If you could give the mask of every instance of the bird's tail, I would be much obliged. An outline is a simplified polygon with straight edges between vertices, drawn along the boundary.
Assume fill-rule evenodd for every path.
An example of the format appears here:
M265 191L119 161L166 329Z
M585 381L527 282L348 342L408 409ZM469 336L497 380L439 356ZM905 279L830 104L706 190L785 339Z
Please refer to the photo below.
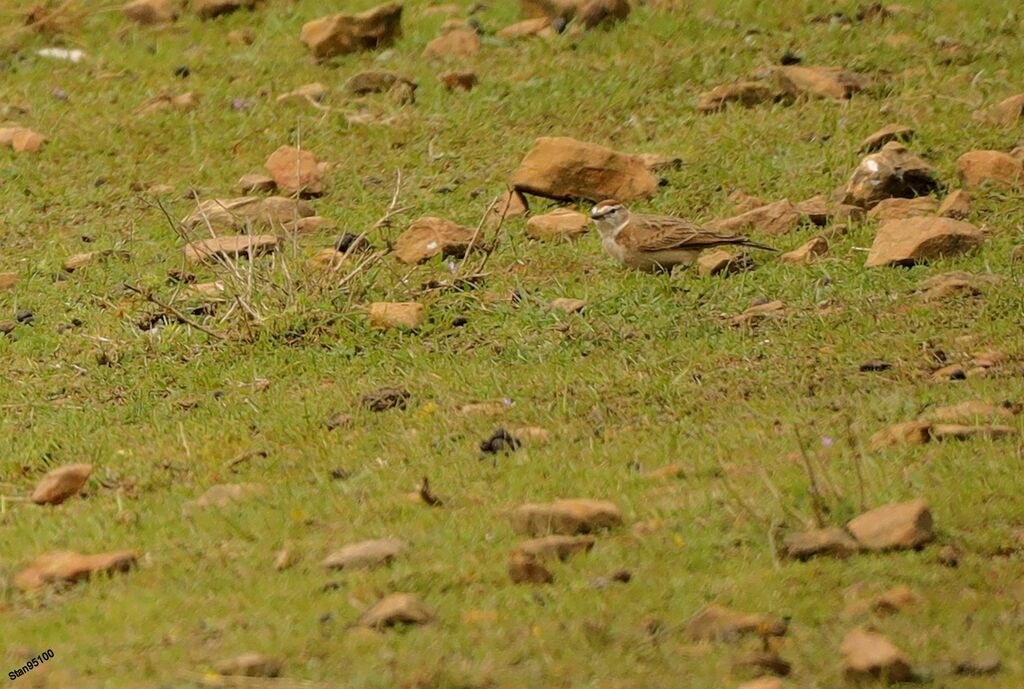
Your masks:
M779 250L773 247L763 244L744 238L740 239L742 240L735 242L739 245L774 252L778 252Z

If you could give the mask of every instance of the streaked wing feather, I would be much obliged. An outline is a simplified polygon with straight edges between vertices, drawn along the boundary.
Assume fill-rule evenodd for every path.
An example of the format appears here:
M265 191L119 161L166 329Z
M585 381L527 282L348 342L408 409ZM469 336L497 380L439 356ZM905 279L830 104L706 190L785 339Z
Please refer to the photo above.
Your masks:
M632 250L651 252L678 249L698 249L721 245L742 243L747 241L746 237L712 231L678 218L647 215L639 216L633 215L632 226L625 229L619 234L618 241Z

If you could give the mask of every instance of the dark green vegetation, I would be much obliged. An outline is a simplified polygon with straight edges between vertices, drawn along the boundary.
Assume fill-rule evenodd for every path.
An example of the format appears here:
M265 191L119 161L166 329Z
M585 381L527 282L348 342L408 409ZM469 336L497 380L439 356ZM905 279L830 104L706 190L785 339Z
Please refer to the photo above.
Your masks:
M909 269L863 269L875 224L856 224L810 267L786 266L763 254L755 271L724 278L634 275L604 257L593 234L569 245L527 240L522 219L507 220L478 290L422 292L424 283L450 276L441 261L410 269L386 258L340 289L304 273L305 259L345 230L361 233L386 212L400 171L402 216L369 238L381 247L416 217L436 214L474 227L536 136L567 135L626 151L677 154L687 163L644 209L702 220L729 215L731 190L796 201L840 186L856 163L861 139L890 120L917 128L912 147L955 187L954 160L967 149L1011 149L1022 131L973 123L970 112L1024 90L1024 22L1014 1L921 3L924 14L843 27L806 21L823 3L661 3L637 8L625 24L573 38L505 44L488 38L480 55L464 61L482 80L471 93L446 93L420 52L446 18L407 3L402 38L393 49L316 64L296 38L303 22L339 8L311 0L270 0L260 9L202 23L187 13L172 27L139 30L103 2L61 37L14 34L31 2L13 0L0 13L11 50L3 58L0 101L30 109L5 116L50 137L37 155L0 150L0 272L17 272L18 287L0 293L0 321L28 308L35 321L0 339L0 495L27 496L45 470L74 461L96 465L86 494L53 509L7 500L0 521L0 580L43 552L64 549L92 552L134 548L143 554L137 571L30 597L0 583L0 644L5 672L50 647L52 687L183 687L223 658L251 650L281 657L286 677L350 687L731 687L742 682L731 661L758 643L696 645L681 628L706 602L792 617L782 654L795 668L788 687L838 687L840 639L869 618L939 687L1020 687L1024 481L1016 438L866 450L871 433L937 406L973 399L1021 399L1022 264L1008 259L1024 219L1020 193L990 190L976 194L970 221L992 231L980 252ZM130 282L168 302L167 271L182 267L182 243L144 190L158 183L175 187L166 205L175 219L193 209L186 189L221 198L280 145L297 142L336 164L315 209L338 222L339 231L298 238L274 261L261 261L249 300L260 321L221 311L202 322L229 335L225 343L177 323L143 333L136 323L158 310L121 286ZM772 553L784 533L813 525L814 511L798 437L816 469L827 523L840 525L866 507L924 495L935 513L938 542L921 551L780 564ZM592 553L551 567L557 581L543 588L511 584L506 555L517 541L503 512L523 502L577 496L612 500L624 511L625 527L600 537ZM698 116L696 94L774 63L789 48L811 65L839 65L878 77L880 87L849 102L811 100ZM378 634L346 628L363 610L392 590L417 593L438 617L432 626ZM347 542L390 536L412 545L389 569L338 574L320 568L324 555ZM339 87L349 75L377 65L418 80L417 104L401 108L384 96L346 102ZM951 269L1000 275L982 296L925 304L912 292L924 278ZM418 334L370 330L364 304L381 299L423 301L431 320ZM954 364L990 348L1011 356L987 376L937 384L928 377L938 349ZM183 517L183 505L216 483L262 482L267 496ZM923 598L915 608L890 617L845 617L844 606L906 584ZM543 426L551 441L480 461L478 444L497 427ZM388 384L411 391L407 410L372 413L359 408L360 394ZM1002 673L978 680L952 675L957 660L986 648L1002 655ZM137 108L163 90L201 94L195 111L137 115ZM782 299L788 311L753 328L733 328L728 319L759 299ZM313 80L329 86L328 112L275 98ZM69 255L102 248L130 251L67 276L60 266ZM77 65L35 57L36 49L57 44L84 49L89 59ZM512 3L493 3L478 19L493 31L520 17ZM513 404L499 419L460 414L461 404L506 399ZM432 509L407 497L425 474L446 504ZM564 295L589 301L581 315L552 314L546 303ZM964 551L959 569L939 566L936 553L947 542ZM590 582L624 566L633 581L596 589ZM273 555L286 546L302 556L293 568L276 573ZM790 250L820 230L807 228L769 242ZM352 427L326 431L323 417L338 411L353 414ZM673 462L685 468L682 477L656 480L643 474ZM253 46L230 45L225 34L248 26L256 35ZM889 372L858 373L858 364L874 357L894 363ZM349 124L361 107L388 121ZM894 48L883 40L899 33L910 39Z

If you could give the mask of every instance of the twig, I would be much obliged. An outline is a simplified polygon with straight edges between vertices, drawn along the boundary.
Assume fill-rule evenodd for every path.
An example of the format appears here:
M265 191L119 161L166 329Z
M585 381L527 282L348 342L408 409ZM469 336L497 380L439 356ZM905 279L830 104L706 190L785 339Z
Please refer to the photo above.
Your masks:
M757 525L765 521L739 494L728 477L728 472L723 461L719 455L715 452L715 459L718 464L721 471L721 475L722 483L735 501L754 521Z
M498 223L494 231L494 235L491 244L485 248L484 256L480 264L476 267L475 272L479 274L484 272L484 269L491 255L497 247L499 237L507 215L510 204L510 202L505 205L505 207L500 214Z
M810 494L816 523L818 528L824 528L826 523L824 517L824 509L821 503L820 491L814 470L806 451L797 426L792 426L810 483Z
M148 301L163 309L166 313L173 316L179 320L219 340L224 341L228 339L225 335L209 329L183 314L181 311L172 306L161 301L147 292L124 282L124 287L138 294Z
M853 452L853 461L855 468L858 482L859 504L860 512L866 511L866 490L861 462L863 453L863 449L856 436L853 430L852 421L848 414L844 414L848 439L850 445Z
M488 206L476 228L467 247L462 259L456 266L455 270L453 271L451 280L453 285L463 265L468 261L471 254L482 231L483 226L495 206L500 200L500 196L492 201Z

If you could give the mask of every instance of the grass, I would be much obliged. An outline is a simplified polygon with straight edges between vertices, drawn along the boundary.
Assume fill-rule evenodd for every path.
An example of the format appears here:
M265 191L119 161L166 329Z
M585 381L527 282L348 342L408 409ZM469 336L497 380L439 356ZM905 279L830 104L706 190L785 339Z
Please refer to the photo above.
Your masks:
M865 222L834 238L828 258L796 268L762 256L755 271L724 278L648 276L623 271L602 255L596 236L558 245L528 240L522 219L508 220L479 290L423 293L420 285L449 274L440 261L410 271L385 258L343 290L317 284L301 264L343 230L362 232L386 212L400 170L405 215L369 238L382 247L416 217L433 214L474 226L537 136L568 135L630 151L679 155L686 163L644 209L704 220L729 215L731 190L796 201L840 186L857 162L861 139L890 120L917 128L912 146L954 187L956 157L974 148L1010 149L1022 132L974 123L970 111L1020 91L1022 18L1013 2L913 3L923 15L841 26L808 22L821 3L654 3L636 8L627 23L581 36L507 44L488 38L480 55L464 62L482 78L471 94L447 93L419 54L444 21L419 0L406 3L402 38L392 49L316 64L297 40L300 25L328 11L314 0L279 2L204 23L186 13L172 28L136 29L103 2L62 36L13 33L32 2L13 0L0 13L11 50L3 57L0 101L29 108L12 118L51 139L39 155L0 153L0 272L17 272L18 287L0 294L0 321L29 308L36 322L0 339L0 495L24 496L51 467L84 460L97 466L85 495L52 510L8 501L0 518L0 581L46 550L140 550L138 571L31 597L0 583L0 648L9 670L49 647L56 657L16 686L187 687L221 659L251 650L281 657L287 677L350 687L722 687L742 683L731 661L757 644L694 645L681 631L706 602L792 618L781 653L795 668L787 687L828 687L840 684L839 640L854 625L870 621L893 640L935 687L1020 687L1021 561L1024 497L1019 438L866 451L871 433L935 406L973 399L1021 399L1021 264L1008 260L1024 219L1018 191L975 193L971 221L992 231L982 251L909 269L862 269L875 227ZM336 164L316 211L337 221L340 230L299 238L260 269L263 323L252 336L231 318L225 343L177 323L143 333L135 324L155 308L121 286L127 282L170 300L166 271L182 267L181 242L143 190L157 183L175 187L167 208L178 219L194 207L185 190L221 198L281 144L297 142ZM798 436L818 470L829 523L841 524L866 507L925 495L935 513L939 542L919 552L779 564L771 544L814 521ZM590 555L554 565L555 585L537 588L510 583L505 558L517 541L503 513L522 502L575 496L614 500L627 525L601 538ZM845 103L815 100L698 116L695 95L773 63L789 48L811 65L841 65L878 76L879 89ZM432 626L376 635L348 627L361 611L392 590L417 593L438 617ZM413 546L389 568L336 575L321 570L320 559L344 543L390 535ZM340 87L348 76L371 66L397 70L419 82L416 105L399 107L383 96L347 103ZM926 305L911 293L923 279L951 269L1000 275L982 296ZM426 302L431 322L416 334L370 330L364 305L379 298ZM929 380L935 348L956 363L989 348L1012 355L993 375L947 384ZM476 445L499 425L545 427L551 442L482 461ZM183 506L214 484L261 482L266 497L185 517ZM844 606L904 584L923 597L918 607L891 617L843 615ZM362 392L397 384L413 393L407 410L374 414L359 407ZM787 315L752 328L732 328L728 319L760 298L785 300ZM163 90L202 95L194 112L135 115L140 105ZM331 87L330 112L276 102L276 96L313 80ZM1003 672L980 680L953 675L956 661L986 648L1001 654ZM130 251L67 276L59 267L70 254L108 248ZM90 57L78 66L35 57L35 50L53 45L82 48ZM501 419L462 415L463 403L511 400ZM433 509L407 499L424 475L446 504ZM489 31L518 19L511 2L478 14ZM555 315L545 305L560 295L589 301L581 316ZM342 114L363 108L394 119L388 124L351 125ZM965 553L957 570L935 562L942 543L955 543ZM296 567L275 573L274 554L286 546L302 556ZM632 582L595 589L591 581L625 566ZM354 415L352 427L328 432L322 419L337 410ZM807 228L768 241L789 250L818 232ZM686 468L681 478L653 480L644 473L674 462ZM256 35L252 46L229 45L225 34L249 26ZM885 373L858 374L858 364L873 357L895 364ZM231 461L251 449L268 452L230 468ZM902 47L883 42L897 33L911 36ZM658 636L645 631L653 617L665 623Z

